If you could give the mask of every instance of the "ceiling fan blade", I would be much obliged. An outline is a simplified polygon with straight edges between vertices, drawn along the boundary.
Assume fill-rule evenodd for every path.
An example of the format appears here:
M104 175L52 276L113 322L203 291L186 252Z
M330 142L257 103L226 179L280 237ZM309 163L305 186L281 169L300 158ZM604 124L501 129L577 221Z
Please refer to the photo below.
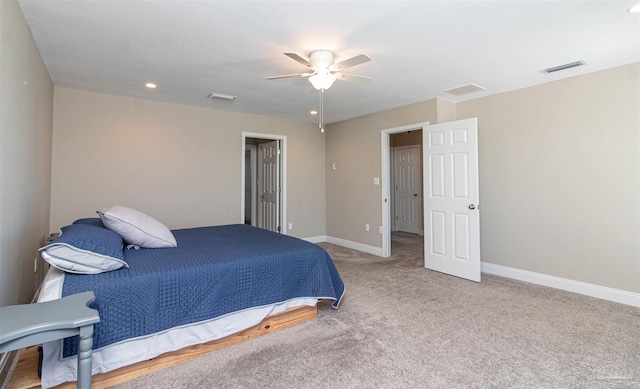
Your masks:
M295 53L283 53L287 56L305 66L312 68L314 65L306 59Z
M362 84L371 82L373 79L369 77L350 74L340 73L335 73L337 79Z
M336 68L336 70L344 69L361 64L367 62L371 61L371 58L369 57L365 54L360 54L358 55L353 57L342 61L337 63L332 66Z
M294 74L284 75L273 76L267 77L268 80L275 79L289 78L296 77L307 77L312 75L314 73L302 73L298 74Z

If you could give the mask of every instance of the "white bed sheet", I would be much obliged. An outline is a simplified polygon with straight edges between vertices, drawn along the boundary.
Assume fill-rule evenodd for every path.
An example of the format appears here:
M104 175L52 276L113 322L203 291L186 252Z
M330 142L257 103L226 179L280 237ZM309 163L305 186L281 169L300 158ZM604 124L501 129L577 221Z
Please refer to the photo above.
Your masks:
M167 352L174 351L190 346L215 340L238 332L258 324L267 316L281 312L293 307L304 306L315 306L319 299L313 298L298 298L275 304L247 309L209 320L189 325L174 328L158 333L113 344L93 351L92 356L92 374L103 373L138 362L150 359ZM76 356L63 359L61 355L62 351L62 341L55 341L43 344L43 359L41 385L45 389L70 381L76 381L77 369L77 361ZM51 266L44 280L38 302L50 301L61 297L64 274L65 273Z

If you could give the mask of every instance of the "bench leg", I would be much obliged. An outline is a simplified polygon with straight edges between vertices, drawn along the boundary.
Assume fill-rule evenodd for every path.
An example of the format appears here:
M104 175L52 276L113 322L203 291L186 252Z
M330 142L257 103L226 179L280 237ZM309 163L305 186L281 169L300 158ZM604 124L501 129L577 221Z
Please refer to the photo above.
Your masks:
M77 389L91 389L92 369L92 363L91 359L93 342L92 338L93 332L93 325L89 325L81 328L80 331L78 346L78 357L77 380Z

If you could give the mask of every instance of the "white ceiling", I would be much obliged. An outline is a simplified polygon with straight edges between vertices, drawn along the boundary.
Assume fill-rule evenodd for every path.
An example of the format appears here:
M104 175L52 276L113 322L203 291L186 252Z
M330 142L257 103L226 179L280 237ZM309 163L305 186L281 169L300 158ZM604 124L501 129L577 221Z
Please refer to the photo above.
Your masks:
M54 84L58 86L217 109L296 119L312 122L318 120L308 112L318 107L318 93L310 93L311 87L305 78L266 80L267 76L305 72L306 68L286 56L283 52L294 52L304 56L315 50L332 50L338 60L362 53L369 55L373 61L351 68L347 72L375 78L373 82L363 85L338 80L325 94L325 120L329 123L441 96L455 102L516 89L640 61L640 15L625 12L637 1L335 1L97 1L19 0L20 4ZM469 83L479 84L487 90L460 96L451 95L444 90ZM546 75L540 70L583 59L589 65ZM209 91L239 96L233 101L207 99ZM148 80L157 83L158 89L150 90L143 86Z

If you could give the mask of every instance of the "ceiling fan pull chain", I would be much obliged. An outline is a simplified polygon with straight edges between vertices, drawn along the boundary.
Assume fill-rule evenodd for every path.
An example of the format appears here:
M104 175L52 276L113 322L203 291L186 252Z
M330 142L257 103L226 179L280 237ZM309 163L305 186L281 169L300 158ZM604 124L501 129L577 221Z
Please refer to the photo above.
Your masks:
M324 132L324 108L323 99L324 89L321 89L320 92L320 110L320 120L319 125L321 132Z

